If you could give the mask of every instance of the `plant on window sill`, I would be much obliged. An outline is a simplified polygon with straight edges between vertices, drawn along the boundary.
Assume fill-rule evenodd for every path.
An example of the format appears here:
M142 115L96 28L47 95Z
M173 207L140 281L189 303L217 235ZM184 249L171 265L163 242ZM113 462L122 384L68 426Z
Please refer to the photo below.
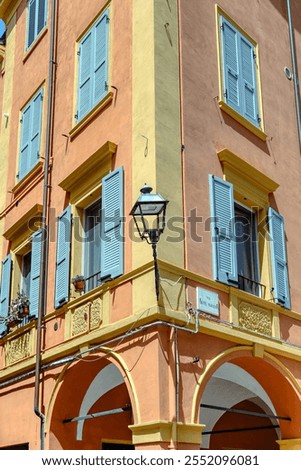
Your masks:
M74 287L75 291L80 293L84 292L85 286L85 279L83 275L77 275L73 278L72 279L72 283Z
M13 328L22 322L22 319L18 316L17 312L10 312L8 316L5 321L6 325L9 329L12 328Z
M30 302L28 297L24 292L23 290L17 292L17 297L13 300L12 300L9 312L9 316L14 315L22 319L24 317L28 315L29 315L29 308Z

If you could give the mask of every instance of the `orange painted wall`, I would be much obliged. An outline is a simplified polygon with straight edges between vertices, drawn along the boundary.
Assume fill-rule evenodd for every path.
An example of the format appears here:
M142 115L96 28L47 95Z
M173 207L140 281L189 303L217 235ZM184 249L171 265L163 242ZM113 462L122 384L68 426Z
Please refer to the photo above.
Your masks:
M252 431L243 431L237 432L237 430L245 428L256 428L270 426L272 425L270 419L266 418L237 414L230 412L226 412L215 425L213 431L217 434L212 434L210 440L210 449L216 449L220 450L225 449L233 449L233 443L235 443L235 449L254 450L279 450L276 441L278 437L275 429L259 429ZM260 413L264 413L263 410L252 402L244 401L235 406L236 409ZM217 433L226 430L231 430L232 429L236 431L234 432Z
M129 188L131 183L131 29L130 10L123 1L117 0L110 7L110 38L109 85L113 87L108 90L114 93L113 101L104 109L78 134L70 141L63 134L68 135L74 124L74 109L76 97L74 93L74 82L77 71L77 56L75 46L77 41L87 27L101 12L106 4L105 0L100 2L95 1L89 2L89 9L82 9L80 1L60 5L58 13L60 20L58 24L57 67L55 95L55 120L53 136L53 163L52 184L55 189L51 196L51 207L55 209L56 217L62 211L68 201L68 195L57 185L108 140L118 145L116 156L113 162L114 168L124 166L124 187ZM51 243L50 248L48 307L50 311L53 301L54 270L50 268L55 256L55 243ZM129 236L125 222L125 272L129 270L131 265L128 246ZM130 192L125 190L124 212L125 216L130 212L132 202ZM56 235L56 226L51 227L51 236L55 241Z
M268 139L265 143L218 108L219 93L215 6L215 2L211 0L184 2L181 11L182 51L183 126L185 145L184 160L184 181L186 218L192 209L197 209L197 215L203 217L203 222L198 224L198 234L203 237L202 243L191 240L191 227L187 223L186 256L186 268L212 278L212 267L210 233L205 227L205 222L210 215L208 173L222 177L222 169L216 153L223 148L228 148L243 159L280 184L269 203L284 216L285 220L292 303L292 308L300 312L301 296L299 285L299 268L301 261L301 250L299 240L298 220L295 215L300 212L300 186L301 164L297 130L293 83L287 79L282 68L291 64L287 19L282 0L259 1L254 4L244 0L234 3L229 0L221 0L218 4L259 44L259 56L263 103L264 124ZM298 51L301 42L297 3L293 2L293 15L296 20L296 42Z

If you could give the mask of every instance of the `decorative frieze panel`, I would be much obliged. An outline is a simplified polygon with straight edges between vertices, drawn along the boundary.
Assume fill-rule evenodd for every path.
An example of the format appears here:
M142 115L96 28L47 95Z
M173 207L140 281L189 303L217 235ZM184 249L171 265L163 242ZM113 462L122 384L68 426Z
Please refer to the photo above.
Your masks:
M84 332L87 331L88 327L88 305L86 304L74 309L72 316L71 325L71 336L75 336Z
M102 301L100 298L96 298L92 303L90 313L90 328L92 329L96 328L100 326L102 322Z
M71 322L71 336L76 336L83 333L96 328L100 326L102 321L102 300L99 298L97 298L92 301L90 301L74 309L72 313Z
M258 333L265 334L271 336L272 334L272 315L269 311L262 308L243 301L239 303L238 314L239 326L240 326Z
M30 332L27 332L7 342L5 346L5 367L13 364L30 356L31 354L31 349Z

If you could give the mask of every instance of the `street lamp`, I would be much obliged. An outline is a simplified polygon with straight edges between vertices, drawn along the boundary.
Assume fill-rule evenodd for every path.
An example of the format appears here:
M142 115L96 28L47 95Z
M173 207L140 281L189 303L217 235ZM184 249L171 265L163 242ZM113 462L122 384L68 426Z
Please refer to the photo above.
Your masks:
M151 194L152 188L146 184L141 189L141 194L134 205L130 213L133 217L140 237L142 240L146 240L148 244L152 244L155 272L155 280L156 296L158 301L159 295L159 273L157 259L157 244L165 227L166 207L169 201L165 200L160 194Z

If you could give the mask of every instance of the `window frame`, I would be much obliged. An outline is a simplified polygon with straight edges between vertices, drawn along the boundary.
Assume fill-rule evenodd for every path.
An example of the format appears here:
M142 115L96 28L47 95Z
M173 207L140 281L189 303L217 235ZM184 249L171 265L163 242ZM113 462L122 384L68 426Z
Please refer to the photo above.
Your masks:
M266 208L254 207L251 201L238 192L233 183L227 180L213 175L209 175L209 179L211 218L211 238L213 253L213 271L214 279L218 281L237 288L243 291L254 295L260 298L265 298L267 288L270 284L270 279L268 285L263 283L262 268L265 261L261 260L260 253L263 249L262 245L266 245L266 239L260 231L258 221L263 219L266 212ZM256 234L256 243L257 247L255 256L257 276L258 280L254 281L258 286L258 292L254 293L247 289L241 287L239 280L237 244L235 230L235 220L236 216L235 209L236 206L250 213L257 215L255 222ZM229 273L225 269L225 262L229 263ZM222 199L226 201L223 205L219 205ZM229 198L224 191L228 192ZM224 210L229 211L224 214ZM250 205L246 205L249 201Z
M82 249L82 270L84 273L85 281L85 293L101 285L101 247L102 239L101 241L102 229L102 220L101 216L102 210L102 200L101 195L90 204L84 208L82 212L83 216L83 222L84 246ZM89 264L90 255L87 237L87 219L92 216L87 216L87 212L95 208L99 209L99 215L100 219L99 224L100 231L99 250L100 251L99 258L99 271L93 272L91 275L91 267ZM97 276L97 280L93 278ZM94 225L93 228L94 230L96 225Z
M221 109L257 136L263 141L267 141L267 136L264 130L264 121L261 90L259 56L259 50L257 42L245 31L223 10L217 5L216 6L217 47L218 67L219 87L219 99L218 103ZM257 113L260 120L258 123L254 123L253 120L245 116L242 110L230 104L229 103L226 96L225 83L225 68L222 26L222 22L223 18L238 33L239 37L243 38L249 45L253 47L255 55L254 61L255 61L253 69L255 84L255 92L257 96L256 103Z
M106 9L102 10L79 38L76 44L76 52L78 60L76 66L76 77L77 77L75 89L76 96L75 98L76 102L74 116L75 128L81 126L94 117L94 115L111 101L113 96L109 91L110 63L110 12L110 6L106 6ZM79 108L80 108L81 95L80 91L82 83L81 82L81 69L83 58L81 50L83 44L87 39L91 35L93 43L93 48L91 53L92 57L90 67L93 70L88 77L92 76L93 86L89 95L93 95L89 109L81 113ZM94 74L97 67L94 63L96 59L95 32L97 27L103 20L106 26L105 35L105 69L104 80L105 86L103 91L98 98L94 96L95 94L95 81ZM95 66L96 67L92 67L92 61Z
M20 286L21 291L25 293L29 298L30 294L31 275L32 261L32 251L31 246L30 248L27 252L22 255L18 255L22 257L21 263L21 267L20 271L21 275ZM24 274L25 263L26 257L28 257L29 255L30 254L30 263L28 263L29 267L28 271L27 276L29 276L29 283L27 280ZM26 286L25 290L24 286Z
M16 177L17 179L17 185L23 181L26 177L32 173L36 167L40 164L41 160L42 130L43 130L44 94L44 85L42 85L32 96L23 107L20 111L19 145L17 171ZM24 127L24 119L25 113L31 108L30 120L28 134L27 145L30 149L30 154L29 152L24 164L22 158L22 153L26 146L24 140L26 143L26 137L24 137L26 130ZM40 100L38 112L38 129L34 130L34 125L33 121L34 115L34 110L33 108L36 100ZM34 134L36 134L38 139L37 152L36 158L34 157L31 143L34 139ZM24 170L21 169L23 165Z
M113 262L110 276L102 279L102 283L116 278L124 274L125 255L124 230L124 197L125 187L123 166L118 167L114 171L113 158L117 150L117 146L114 142L107 141L93 154L84 161L58 185L70 194L69 202L73 219L73 224L70 252L71 259L70 274L71 279L79 275L83 275L83 256L82 243L84 240L84 210L99 198L103 199L104 193L108 192L108 180L114 179L114 175L119 175L119 189L116 193L120 192L122 197L120 206L121 214L120 220L122 235L122 244L118 245L120 257L120 272L116 268L113 272ZM116 224L110 224L106 236L110 245L110 230L116 228ZM102 267L101 272L106 273ZM106 188L104 192L104 183Z
M25 48L26 52L30 50L36 42L42 33L45 28L47 24L48 14L48 0L28 0L27 5L27 11L26 34L26 46ZM30 17L31 9L31 5L35 2L34 28L33 37L29 44L30 23L31 19ZM44 12L43 25L39 30L39 24L38 26L39 20L39 7L42 2L44 3Z
M216 152L221 165L223 173L223 180L219 178L220 180L232 185L233 191L233 205L235 201L242 205L253 209L258 214L258 248L260 276L260 282L265 288L261 296L261 299L272 300L270 294L275 286L275 277L273 273L273 255L270 240L269 222L270 202L270 194L273 194L280 185L241 157L235 154L226 147ZM290 291L288 286L287 295L288 293L287 303L282 303L283 306L290 305ZM211 205L212 208L212 191L210 191ZM212 175L209 175L209 183L212 185L211 180ZM287 267L287 277L289 280L289 273ZM214 260L213 255L213 266L215 269ZM213 229L213 222L210 228ZM279 218L283 217L279 214ZM287 248L285 247L285 253Z
M238 284L238 288L246 292L248 292L258 297L262 297L260 278L260 266L259 251L258 240L259 236L258 225L258 213L254 208L246 206L235 200L234 201L234 214L235 220L238 216L237 211L240 212L239 216L246 216L250 222L251 241L249 247L250 247L251 257L249 257L252 265L251 267L252 275L250 276L246 276L246 271L244 267L243 274L240 274L239 266L239 262L238 243L236 239L237 264ZM245 279L251 281L250 289L241 287L241 282L245 283ZM236 221L235 224L235 238L237 238L236 235ZM239 280L241 276L243 279Z

